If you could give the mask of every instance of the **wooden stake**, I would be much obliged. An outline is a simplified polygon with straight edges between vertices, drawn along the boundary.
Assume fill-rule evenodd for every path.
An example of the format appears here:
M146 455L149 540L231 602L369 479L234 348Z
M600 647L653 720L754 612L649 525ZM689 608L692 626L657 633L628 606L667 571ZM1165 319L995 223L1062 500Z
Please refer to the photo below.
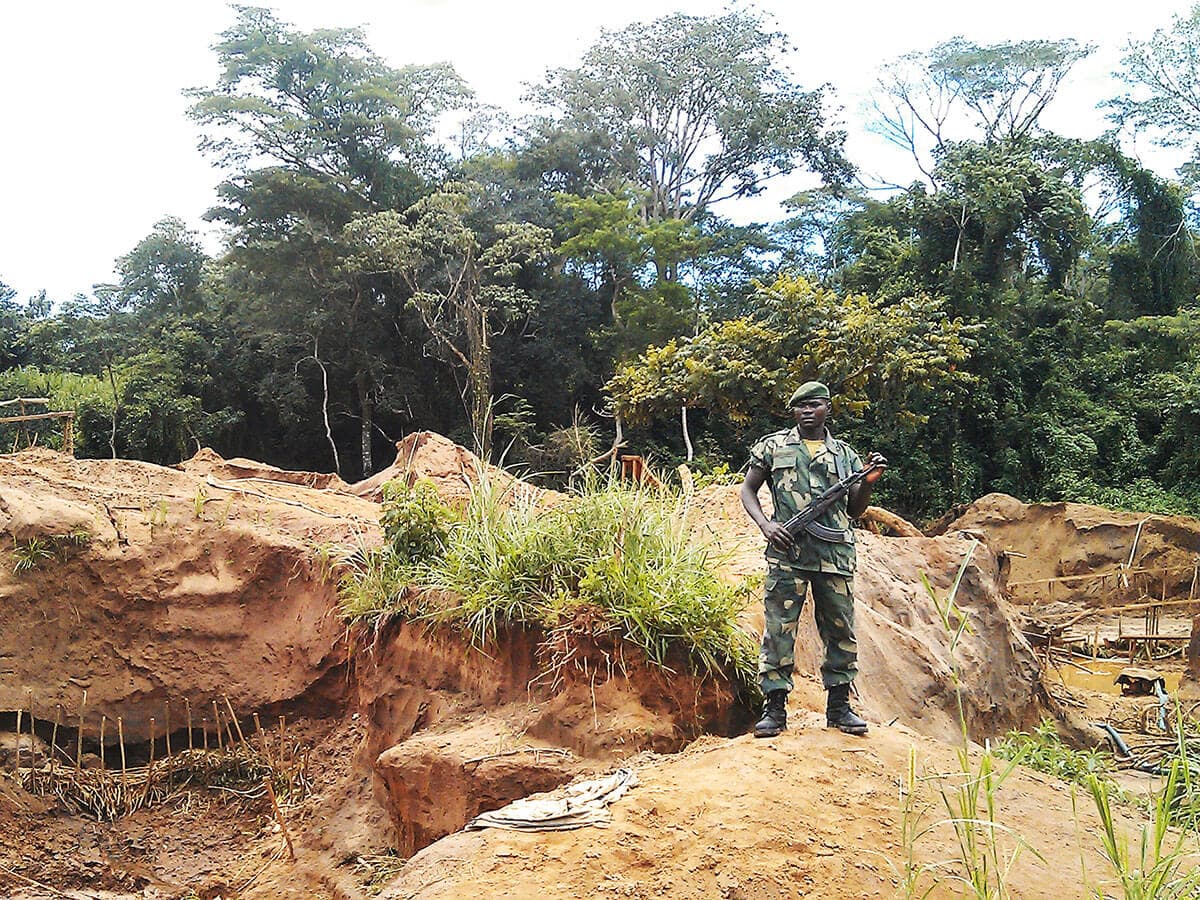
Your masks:
M79 727L77 737L76 771L78 772L81 768L82 746L85 719L84 719L87 696L86 688L83 692L79 715Z
M192 730L193 732L193 724L190 703L190 699L185 699L188 736L188 750L194 750Z
M57 735L62 717L62 704L56 704L56 715L52 731L51 752L51 774L54 771L57 759L56 759L58 751L57 744Z
M106 770L105 749L105 738L106 716L102 714L99 735L99 747L100 769L103 774Z
M288 849L289 855L292 860L296 859L294 848L290 834L278 803L271 783L271 779L268 777L264 779L264 787L270 799L276 819L280 826Z
M35 727L36 719L34 709L33 695L32 690L28 691L29 716L31 784L36 788L37 780L37 767L34 757L36 741L35 738Z
M269 765L274 769L274 766L269 749L265 734L262 728L260 718L258 713L254 712L252 716L259 739L260 747L260 752Z
M224 741L222 733L222 724L219 709L216 700L213 700L213 707L216 726L216 732L219 750L224 753Z
M170 704L167 700L165 703L165 722L164 726L165 746L165 753L168 758L171 754L171 729Z
M156 727L156 721L155 717L149 717L149 732L150 736L149 749L149 757L145 795L148 798L153 782L155 757Z
M122 777L121 775L122 791L126 803L128 803L128 792L127 769L125 743L123 733L123 719L119 715L117 719L120 750Z
M206 717L202 717L202 728L203 750L207 752L208 750L208 742L207 719Z
M222 696L229 711L230 719L236 728L239 740L243 745L246 744L244 735L227 695ZM231 736L231 743L232 741L232 734Z
M16 712L16 751L14 755L14 774L19 774L20 764L21 734L22 712L20 708Z
M279 719L280 741L279 764L285 771L289 765L287 761L291 756L287 745L286 728L286 717L280 714Z
M165 703L166 726L165 724L165 740L166 744L165 749L167 760L167 769L168 791L172 788L173 762L173 758L171 744L171 733L170 704L168 699Z

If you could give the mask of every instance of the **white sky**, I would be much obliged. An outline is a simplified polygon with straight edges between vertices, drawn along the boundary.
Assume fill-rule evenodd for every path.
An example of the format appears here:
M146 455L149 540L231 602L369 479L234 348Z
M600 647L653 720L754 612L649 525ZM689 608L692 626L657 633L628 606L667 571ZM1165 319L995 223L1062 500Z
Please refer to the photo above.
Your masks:
M185 114L184 88L213 84L218 68L210 46L235 17L226 3L215 0L69 2L0 0L0 280L27 296L44 287L58 301L111 278L114 258L129 251L163 216L176 215L205 232L211 250L219 247L219 233L199 218L214 203L221 176L196 149L197 131ZM797 48L789 62L801 85L833 84L849 136L848 151L853 162L905 182L912 176L904 162L863 130L861 107L878 65L911 50L925 49L958 33L978 42L1071 37L1101 46L1097 53L1077 66L1042 121L1048 127L1073 137L1096 137L1105 126L1096 104L1119 90L1109 77L1129 36L1144 38L1190 8L1188 0L1142 0L1135 7L1069 0L1010 0L1000 3L929 0L849 2L761 0ZM678 11L700 14L718 13L727 4L705 0L603 0L594 4L539 0L262 0L287 21L303 29L364 25L373 50L393 65L450 61L482 100L515 111L523 83L538 80L547 67L572 65L601 30ZM803 184L795 179L775 185L765 196L723 211L739 220L772 220L782 215L778 204Z

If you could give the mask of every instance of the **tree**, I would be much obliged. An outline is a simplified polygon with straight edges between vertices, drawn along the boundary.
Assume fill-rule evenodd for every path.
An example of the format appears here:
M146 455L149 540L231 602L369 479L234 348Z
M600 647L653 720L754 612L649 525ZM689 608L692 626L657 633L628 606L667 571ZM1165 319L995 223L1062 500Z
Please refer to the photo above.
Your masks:
M953 385L971 380L959 369L973 351L975 328L945 317L940 302L924 296L887 304L860 294L840 295L801 278L782 276L758 291L755 315L715 323L694 337L650 348L636 360L619 368L607 387L619 412L632 424L645 424L681 406L714 410L736 422L747 423L763 408L782 410L794 385L810 379L824 380L838 397L840 410L860 420L869 409L886 427L911 429L927 419L922 400Z
M515 283L524 265L542 259L551 249L551 232L529 223L498 223L485 230L473 221L488 201L478 184L450 183L411 206L404 215L387 210L360 218L346 226L345 239L359 249L348 267L360 277L395 276L405 286L418 313L441 354L464 373L462 395L481 455L486 457L491 451L492 423L492 338L497 323L514 317L530 304L530 296Z
M287 170L327 183L364 204L385 207L420 190L420 178L438 170L444 156L427 137L440 113L464 101L469 92L449 65L389 67L371 52L360 29L319 29L306 34L287 27L268 9L236 6L237 22L214 47L224 70L214 87L188 91L196 101L189 112L204 130L200 147L226 167L244 172L266 159Z
M469 93L452 69L445 65L390 68L371 52L357 29L294 30L263 9L238 7L236 23L215 46L223 71L214 87L192 91L191 114L204 130L201 149L238 173L220 188L225 205L209 215L232 226L232 248L225 261L227 290L241 298L262 347L278 361L261 384L268 405L294 409L306 390L305 377L320 375L321 409L328 422L333 396L347 417L356 413L363 474L372 472L376 409L385 398L385 388L404 380L406 354L387 351L396 341L411 342L407 319L398 313L404 298L363 293L344 265L356 250L343 240L343 227L357 216L413 204L444 167L445 156L432 139L432 125L443 112L462 103Z
M1169 29L1158 28L1149 40L1128 42L1122 61L1124 68L1117 74L1131 89L1108 103L1111 118L1120 126L1136 134L1149 133L1160 146L1190 149L1191 157L1181 170L1194 188L1200 175L1200 4L1196 4L1187 15L1176 15Z
M1070 39L1051 41L1040 40L981 45L957 37L925 51L909 54L883 68L871 101L877 115L873 127L881 136L910 153L924 178L936 189L940 185L934 167L945 146L956 140L975 139L987 144L1023 142L1034 135L1040 118L1071 68L1095 49Z
M208 258L201 246L197 234L176 218L168 217L155 224L150 234L139 242L133 250L118 259L116 265L120 291L125 302L133 308L158 315L194 311L197 305L204 268Z
M551 158L569 145L573 180L587 191L619 191L629 184L644 192L641 214L645 222L694 221L714 202L758 193L767 179L793 170L799 160L832 183L844 183L853 171L842 153L844 133L828 129L822 106L826 89L801 90L778 62L788 48L781 33L767 31L761 18L737 10L712 18L678 14L601 35L577 68L549 71L545 85L531 92L530 98L549 112L533 122L527 140Z

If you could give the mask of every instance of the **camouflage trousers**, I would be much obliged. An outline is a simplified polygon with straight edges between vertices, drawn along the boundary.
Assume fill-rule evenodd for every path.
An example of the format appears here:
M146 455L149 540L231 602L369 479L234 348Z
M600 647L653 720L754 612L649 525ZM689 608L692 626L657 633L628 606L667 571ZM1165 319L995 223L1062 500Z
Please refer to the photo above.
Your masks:
M854 632L854 604L851 578L843 575L798 570L769 559L765 584L765 623L759 663L760 682L763 693L778 689L791 690L793 686L794 650L799 617L809 585L812 589L816 624L825 649L824 661L821 667L822 681L826 688L852 682L857 674L857 647Z

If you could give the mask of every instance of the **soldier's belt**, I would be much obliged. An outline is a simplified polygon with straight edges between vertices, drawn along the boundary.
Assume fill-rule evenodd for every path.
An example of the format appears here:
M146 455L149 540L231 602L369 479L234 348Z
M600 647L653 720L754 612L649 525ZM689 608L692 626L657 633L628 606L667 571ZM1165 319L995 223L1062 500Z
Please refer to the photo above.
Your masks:
M811 522L805 527L805 531L815 537L823 541L834 543L850 543L852 540L852 534L851 529L833 529L815 522Z

